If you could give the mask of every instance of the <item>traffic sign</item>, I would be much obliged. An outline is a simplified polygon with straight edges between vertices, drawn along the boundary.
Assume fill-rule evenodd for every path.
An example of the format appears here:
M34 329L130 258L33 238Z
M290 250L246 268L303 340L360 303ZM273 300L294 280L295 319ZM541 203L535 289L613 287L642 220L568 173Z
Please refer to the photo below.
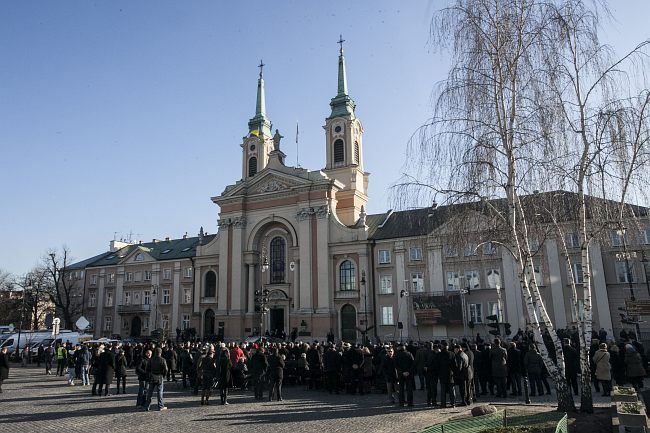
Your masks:
M8 327L9 333L13 333L13 332L15 328L14 324L12 322Z
M78 329L82 331L83 331L88 328L88 327L90 324L88 320L83 316L81 316L76 322L75 324Z

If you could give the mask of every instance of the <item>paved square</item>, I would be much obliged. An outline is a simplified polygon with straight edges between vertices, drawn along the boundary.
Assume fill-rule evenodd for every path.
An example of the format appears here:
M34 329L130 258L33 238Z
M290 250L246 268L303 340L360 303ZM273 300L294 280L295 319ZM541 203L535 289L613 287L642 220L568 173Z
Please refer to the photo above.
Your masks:
M10 379L3 384L4 393L0 395L0 432L103 432L178 431L260 432L287 433L320 431L325 432L413 432L467 412L468 408L444 409L431 409L426 406L424 391L415 391L415 408L401 408L386 403L386 394L356 395L331 395L322 391L308 391L299 386L286 386L283 390L284 402L256 402L251 392L233 391L228 406L221 406L213 395L211 406L200 406L198 397L181 388L180 383L165 383L165 403L170 409L162 413L157 410L154 396L151 413L135 408L137 385L134 374L131 370L127 379L127 394L98 397L91 396L91 387L68 386L64 377L46 376L43 369L14 367L10 371ZM597 405L604 406L610 401L594 394ZM540 399L533 399L534 403L551 402L551 396ZM517 405L515 398L506 401L511 405Z

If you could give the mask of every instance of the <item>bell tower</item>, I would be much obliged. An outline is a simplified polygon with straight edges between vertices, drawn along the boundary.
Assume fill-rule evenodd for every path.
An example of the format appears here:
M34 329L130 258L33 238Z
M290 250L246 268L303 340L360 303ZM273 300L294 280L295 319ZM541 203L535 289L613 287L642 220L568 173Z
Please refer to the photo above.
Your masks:
M249 120L248 125L248 134L244 137L241 145L243 153L242 156L242 179L246 180L252 177L265 168L268 163L269 154L273 149L273 141L271 133L271 123L266 115L263 70L264 65L261 60L259 66L260 70L257 87L256 112L254 117Z
M343 52L343 40L341 36L339 42L340 46L338 64L338 88L337 95L330 101L331 113L324 126L326 137L326 164L323 171L330 177L340 181L345 187L336 194L336 212L340 221L349 226L356 224L368 200L367 191L369 174L363 170L363 128L361 123L355 115L356 104L348 93L345 60Z

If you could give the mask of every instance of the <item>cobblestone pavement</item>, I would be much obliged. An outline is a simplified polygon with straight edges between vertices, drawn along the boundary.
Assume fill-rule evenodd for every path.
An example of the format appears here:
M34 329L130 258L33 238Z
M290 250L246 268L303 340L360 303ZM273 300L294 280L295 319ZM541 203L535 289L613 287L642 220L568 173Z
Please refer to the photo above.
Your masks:
M92 397L90 387L68 386L64 377L43 375L44 370L35 367L21 368L16 366L10 370L10 377L3 385L4 394L0 394L0 432L117 432L162 431L166 428L183 431L255 432L260 431L277 433L288 432L413 432L468 412L468 408L443 409L431 409L426 406L424 391L416 391L414 408L401 408L387 403L386 394L356 395L331 395L322 391L308 391L299 386L284 386L282 402L256 402L251 392L233 391L228 406L220 406L216 397L210 406L200 406L198 397L181 388L180 383L165 383L165 403L170 410L162 412L157 411L154 395L151 413L135 409L137 388L132 371L127 379L127 394ZM553 396L533 399L534 404L553 406ZM609 401L594 392L595 403L599 406L609 405ZM513 406L518 404L516 398L493 402Z

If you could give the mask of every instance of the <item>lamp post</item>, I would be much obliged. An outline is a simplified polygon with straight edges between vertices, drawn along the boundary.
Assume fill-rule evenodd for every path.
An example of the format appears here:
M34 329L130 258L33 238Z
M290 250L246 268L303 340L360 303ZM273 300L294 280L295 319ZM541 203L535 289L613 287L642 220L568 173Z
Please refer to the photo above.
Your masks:
M463 328L464 337L468 337L467 316L467 310L466 299L465 295L466 295L470 292L465 289L461 283L465 281L469 284L466 276L461 276L459 279L459 292L461 299L462 316Z
M368 344L368 320L367 303L366 280L366 273L363 269L361 273L361 278L360 282L363 289L364 301L364 317L365 327L363 337L363 344L366 345Z

